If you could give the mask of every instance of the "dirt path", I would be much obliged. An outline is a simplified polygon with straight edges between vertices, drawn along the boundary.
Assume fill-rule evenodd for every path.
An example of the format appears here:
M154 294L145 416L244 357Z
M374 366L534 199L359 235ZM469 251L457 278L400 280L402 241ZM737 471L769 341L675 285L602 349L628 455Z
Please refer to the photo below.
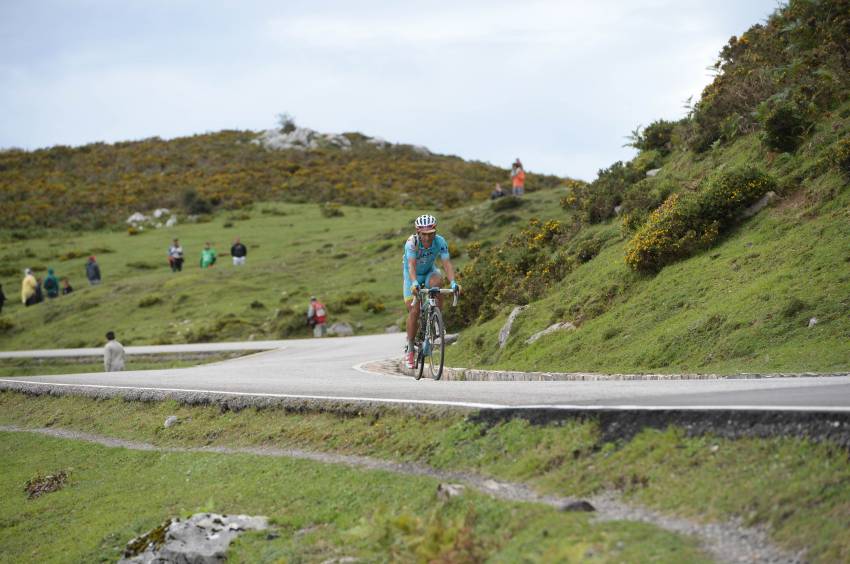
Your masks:
M457 483L502 500L545 504L563 510L588 510L587 502L593 507L598 521L627 520L645 522L673 532L697 537L703 549L721 562L749 562L796 563L805 561L802 554L790 554L774 546L763 529L745 527L737 520L720 523L702 523L662 514L646 508L625 503L613 492L582 499L577 498L540 495L524 484L498 481L472 473L444 471L420 464L384 460L367 457L293 449L282 449L267 447L162 447L147 443L57 428L26 428L0 424L0 432L32 433L53 437L93 443L109 447L145 451L192 453L242 454L303 459L324 463L341 464L353 467L435 478L442 482Z

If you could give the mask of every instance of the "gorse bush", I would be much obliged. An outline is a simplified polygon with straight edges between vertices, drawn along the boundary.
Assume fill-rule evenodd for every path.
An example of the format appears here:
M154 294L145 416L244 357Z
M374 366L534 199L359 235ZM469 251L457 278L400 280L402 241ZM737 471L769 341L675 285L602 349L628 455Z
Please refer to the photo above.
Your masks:
M646 178L632 185L625 193L622 204L622 224L625 232L632 232L645 222L650 212L660 206L670 195L678 190L678 186L671 180L657 178Z
M320 213L324 217L328 218L339 217L343 217L344 213L339 204L330 202L328 203L323 203L319 204Z
M782 152L793 152L800 143L811 124L798 104L791 101L783 100L779 102L768 101L762 104L759 109L759 117L763 127L762 140L769 149Z
M579 220L591 224L605 221L614 215L614 208L622 202L624 194L629 187L645 176L645 171L637 171L634 166L618 161L608 168L599 171L597 179L590 184L580 183L573 183L567 187L566 194L561 201L561 206L566 209L571 209L577 212Z
M836 143L832 149L830 155L830 162L850 180L850 137L845 137Z
M668 197L661 206L650 214L648 220L638 230L626 246L625 261L632 269L643 272L656 272L665 266L688 256L715 243L723 231L732 226L743 210L776 186L773 178L756 169L747 168L739 170L718 173L706 179L698 193L675 193Z
M776 150L787 151L797 136L803 117L798 110L811 107L816 112L822 112L847 99L850 87L850 0L791 0L771 16L766 23L753 26L739 38L733 36L721 51L715 66L718 75L704 90L700 99L693 107L687 126L687 142L692 151L703 152L716 144L730 141L737 135L753 132L762 125L773 130L765 134L765 141ZM760 121L755 113L760 104L784 92L792 92L796 107L780 105L773 109Z

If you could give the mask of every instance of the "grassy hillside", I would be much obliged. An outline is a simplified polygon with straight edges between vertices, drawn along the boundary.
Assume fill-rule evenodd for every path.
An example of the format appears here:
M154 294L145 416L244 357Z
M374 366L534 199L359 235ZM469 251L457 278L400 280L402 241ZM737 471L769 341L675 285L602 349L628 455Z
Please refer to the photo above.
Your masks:
M221 208L236 209L255 201L326 202L374 207L438 206L448 208L473 200L486 198L496 182L509 183L509 171L486 163L465 161L459 157L431 154L410 145L371 144L370 138L358 133L343 134L351 146L347 150L328 144L312 150L273 150L254 142L259 134L251 131L224 131L164 141L158 138L112 144L96 143L80 147L59 146L30 152L17 150L0 151L0 226L17 229L23 238L34 233L23 228L50 227L78 230L120 225L131 213L164 207L198 214ZM527 182L529 191L559 184L560 178L529 173Z
M73 233L56 232L52 236L20 241L8 240L3 246L1 281L8 299L0 320L0 349L101 346L106 329L114 329L124 344L143 344L300 337L309 335L303 319L311 293L317 295L329 306L330 322L344 321L354 325L356 333L381 332L400 323L405 311L401 295L401 251L416 212L405 210L341 207L342 216L326 217L317 204L259 204L236 212L220 211L207 223L181 225L171 229L147 230L135 236L116 231ZM465 248L472 236L498 240L534 215L558 213L558 192L546 190L528 195L518 208L495 211L489 202L438 214L459 266L466 260ZM26 309L19 303L21 270L32 266L42 277L51 266L61 278L67 275L76 292ZM171 273L165 257L172 237L179 237L187 255L183 273ZM239 236L249 249L247 266L234 269L227 254L233 239ZM89 254L96 254L104 277L102 286L90 287L85 278L84 262ZM216 268L202 271L197 264L204 241L211 241L221 256ZM485 220L480 226L469 225L465 218L471 213Z

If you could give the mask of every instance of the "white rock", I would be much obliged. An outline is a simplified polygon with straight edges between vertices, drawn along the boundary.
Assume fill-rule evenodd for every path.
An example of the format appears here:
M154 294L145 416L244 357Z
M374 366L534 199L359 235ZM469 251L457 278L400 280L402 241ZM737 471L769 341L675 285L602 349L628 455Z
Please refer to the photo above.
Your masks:
M775 192L769 191L761 198L742 212L742 218L748 218L755 215L775 200L776 196Z
M140 212L136 212L127 218L126 223L129 224L136 224L144 222L148 222L149 218Z
M438 499L447 500L454 497L457 497L463 494L466 488L461 484L456 484L442 483L438 485L437 494Z
M657 169L652 169L647 171L646 174L647 177L655 177L661 170L661 168L655 168Z
M164 423L164 428L169 428L177 424L179 421L177 416L172 415L167 417Z
M621 209L622 211L622 206L620 205L616 205L613 210L615 215L620 215Z
M174 226L178 224L177 216L175 215L171 215L167 221L166 220L165 226L169 228Z
M815 326L818 322L818 319L814 317L810 319L808 323L808 327L811 328Z
M541 331L534 334L526 340L526 344L531 344L539 339L544 336L557 331L570 330L575 330L576 328L574 324L570 322L559 322L552 325Z
M166 215L170 214L170 210L169 210L165 208L159 208L155 210L154 210L153 214L152 214L155 219L158 219Z
M332 325L328 330L328 334L332 335L343 336L354 336L354 331L351 325L345 322L337 322Z
M509 315L508 318L500 331L498 339L500 349L503 349L506 345L510 336L511 329L514 322L518 315L528 307L526 306L516 306Z

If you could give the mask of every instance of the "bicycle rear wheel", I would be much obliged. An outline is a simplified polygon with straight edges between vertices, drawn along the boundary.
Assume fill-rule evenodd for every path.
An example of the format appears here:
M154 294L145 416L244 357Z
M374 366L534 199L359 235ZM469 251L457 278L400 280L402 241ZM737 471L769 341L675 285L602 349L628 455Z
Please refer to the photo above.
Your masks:
M445 329L443 323L441 312L438 308L433 308L429 317L430 348L428 356L429 369L431 377L435 380L439 380L441 378L444 366L445 352Z

